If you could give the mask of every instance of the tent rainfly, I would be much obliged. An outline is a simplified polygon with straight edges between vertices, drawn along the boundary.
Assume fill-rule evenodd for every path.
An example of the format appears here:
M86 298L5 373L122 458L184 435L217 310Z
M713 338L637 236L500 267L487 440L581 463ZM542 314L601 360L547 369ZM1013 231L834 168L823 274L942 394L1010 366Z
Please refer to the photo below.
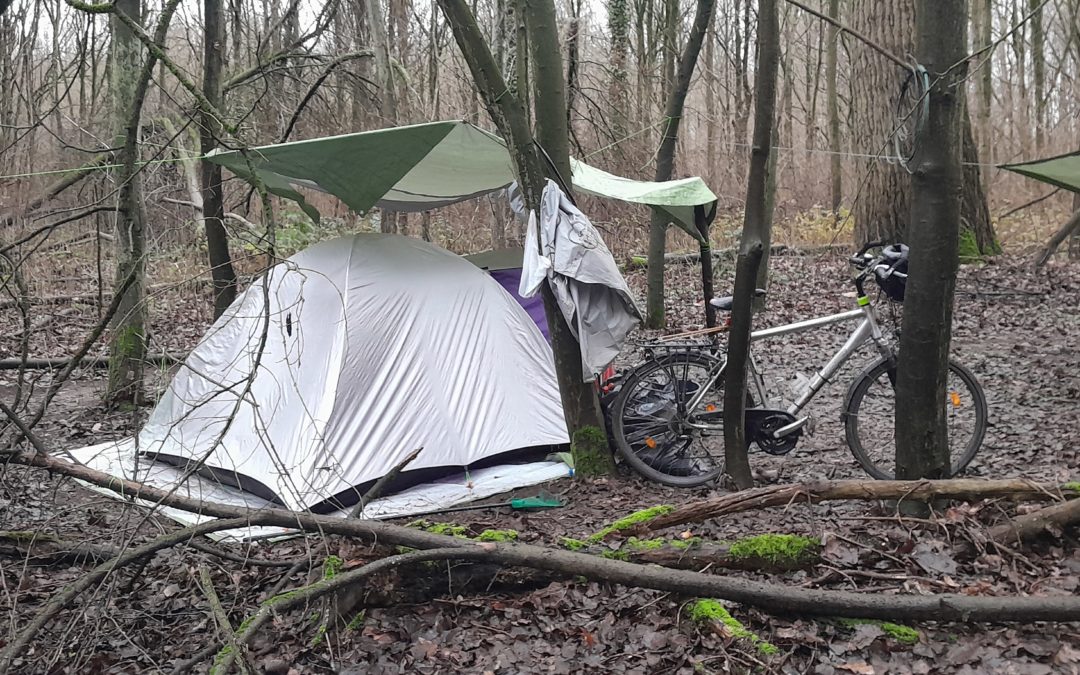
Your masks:
M252 284L214 324L184 362L136 438L75 450L80 462L130 478L143 478L149 457L231 488L212 487L214 501L249 505L249 495L292 509L327 513L353 505L371 482L386 474L416 449L423 450L407 469L422 475L495 465L516 450L549 448L568 442L551 351L536 324L514 298L480 267L435 245L404 236L367 233L323 241L268 270L263 280ZM392 515L447 506L445 495L422 491ZM538 481L513 468L500 484L503 490ZM565 474L564 465L541 464L541 481ZM470 487L459 499L487 496Z
M1080 193L1080 151L1057 156L1028 162L1000 165L1000 168L1014 172L1070 191Z
M320 213L296 190L297 186L333 194L357 213L365 213L375 206L396 211L424 211L460 202L507 188L515 179L512 161L504 140L465 121L443 121L258 147L245 152L215 150L207 159L252 182L252 169L271 193L296 201L303 210L317 222ZM715 213L716 197L699 177L660 182L636 181L614 175L572 159L572 187L582 193L649 206L668 215L675 224L700 241L698 222L710 223ZM370 163L361 158L378 158L379 171L371 171Z

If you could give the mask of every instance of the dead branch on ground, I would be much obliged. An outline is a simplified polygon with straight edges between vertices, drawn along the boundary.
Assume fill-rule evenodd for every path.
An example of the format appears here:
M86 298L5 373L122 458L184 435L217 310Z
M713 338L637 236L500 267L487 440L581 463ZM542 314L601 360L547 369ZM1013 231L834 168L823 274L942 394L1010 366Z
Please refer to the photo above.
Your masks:
M1020 500L1058 500L1077 495L1076 491L1060 486L1019 479L987 480L965 479L945 480L884 481L874 480L843 480L764 487L727 494L687 505L639 525L634 533L640 534L745 511L800 503L811 504L828 501L871 500L903 500L928 501L935 499L958 499L967 500L997 498Z
M205 524L206 531L187 527L187 537L227 528L243 526L273 526L350 537L364 541L423 549L458 549L469 559L510 566L516 566L582 576L599 581L670 592L689 596L712 597L755 606L769 612L899 620L1030 621L1080 621L1080 597L992 597L955 594L925 595L890 595L808 589L704 573L640 565L583 554L518 543L486 543L434 534L380 521L336 518L277 509L250 510L188 498L115 477L38 452L18 451L8 454L9 461L40 468L95 484L123 495L226 520ZM38 631L66 602L59 607L50 602L48 616L35 618L33 631ZM140 548L152 552L170 545L169 535ZM1028 482L1018 481L1028 495L1037 493ZM27 642L16 640L11 644L20 650Z

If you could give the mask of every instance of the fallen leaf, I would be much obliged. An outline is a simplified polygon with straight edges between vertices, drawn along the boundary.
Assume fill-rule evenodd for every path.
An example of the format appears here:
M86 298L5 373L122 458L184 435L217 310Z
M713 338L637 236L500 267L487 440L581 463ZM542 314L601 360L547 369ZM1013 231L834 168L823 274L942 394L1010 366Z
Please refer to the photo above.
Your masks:
M842 670L858 674L859 675L875 675L875 669L869 664L865 662L854 662L836 665L836 668Z

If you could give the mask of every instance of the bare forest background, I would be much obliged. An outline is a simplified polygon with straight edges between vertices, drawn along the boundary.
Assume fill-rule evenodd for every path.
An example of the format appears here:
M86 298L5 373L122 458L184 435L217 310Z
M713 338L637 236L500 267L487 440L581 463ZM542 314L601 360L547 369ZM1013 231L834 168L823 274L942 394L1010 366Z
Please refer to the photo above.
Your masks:
M331 0L327 3L223 0L222 111L248 146L458 117L492 129L443 14L431 2L407 0ZM61 0L16 0L0 17L0 210L7 214L4 241L20 240L10 229L47 230L29 243L40 251L70 250L75 257L52 257L24 275L36 294L64 293L63 279L86 273L73 267L90 260L101 279L113 279L111 245L116 217L117 172L99 172L34 211L30 201L73 174L63 174L115 147L108 15L76 9ZM781 3L774 244L854 243L855 217L875 218L860 206L889 197L877 174L897 171L886 124L895 117L904 73L861 42L791 4ZM1015 214L1008 212L1052 191L1045 186L996 169L990 165L1070 152L1080 144L1080 3L1076 0L971 2L970 51L1002 41L972 61L967 82L968 113L978 155L964 154L972 166L979 163L998 242L1010 250L1041 244L1072 209L1071 195L1057 194ZM694 3L675 0L558 1L557 5L568 88L572 154L615 174L652 179L668 89L693 16ZM736 242L742 217L754 79L756 3L746 0L719 0L691 86L678 139L675 176L702 175L720 199L713 237L719 247ZM138 145L151 283L175 282L206 269L198 164L200 127L194 101L174 74L159 62L144 95ZM291 203L280 204L278 248L286 254L334 231L372 228L423 236L462 253L516 243L521 232L500 202L486 199L430 214L371 214L361 223L334 199L314 197L327 219L318 231ZM830 14L907 59L911 49L903 44L905 1L807 0L811 9ZM511 84L527 79L523 26L511 0L475 0L474 11ZM180 3L168 28L167 55L192 83L204 80L204 7L221 2ZM590 201L586 209L603 230L617 258L646 252L649 215L630 207ZM225 182L225 224L238 268L250 274L245 248L262 236L258 199L238 181ZM163 8L152 2L138 9L149 34ZM671 228L668 250L694 250L694 241Z

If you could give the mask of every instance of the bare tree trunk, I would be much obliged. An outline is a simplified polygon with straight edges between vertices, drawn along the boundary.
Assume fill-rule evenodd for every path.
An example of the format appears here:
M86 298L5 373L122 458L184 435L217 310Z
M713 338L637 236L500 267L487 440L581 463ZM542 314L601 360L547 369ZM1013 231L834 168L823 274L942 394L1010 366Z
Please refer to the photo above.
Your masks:
M738 489L749 489L753 484L748 457L744 424L746 396L746 379L755 281L763 253L766 218L768 169L775 119L776 85L779 57L779 32L776 0L758 0L758 51L755 81L754 135L751 153L744 224L739 255L737 260L731 332L729 338L724 403L724 430L726 471Z
M714 22L710 22L710 28L705 37L705 54L706 110L706 163L705 174L707 183L715 189L718 185L717 156L718 132L716 99L718 95L716 70L715 45L717 38Z
M698 0L693 24L682 54L678 58L677 74L673 74L666 103L662 138L656 157L655 181L671 180L674 172L676 145L686 99L697 62L713 11L715 0ZM666 244L666 230L670 219L654 208L651 216L647 284L647 312L646 323L649 327L660 328L665 325L664 308L664 256ZM675 57L670 68L674 70Z
M204 159L199 162L204 225L207 241L207 248L214 291L214 318L220 317L236 298L237 280L230 256L227 233L224 224L224 208L222 184L222 167ZM218 110L225 110L221 88L225 43L224 22L222 0L204 0L204 37L203 92L208 102ZM217 147L221 124L209 111L203 110L200 115L200 155L205 156Z
M550 160L552 177L569 192L571 176L565 83L553 0L524 0L524 10L534 74L533 78L536 140ZM580 468L583 475L614 472L614 461L607 447L581 447L578 434L588 428L603 429L604 425L597 395L591 382L582 382L580 346L560 310L549 284L542 284L546 314L551 336L563 408L575 455L575 468ZM592 456L588 458L580 457L578 453L587 450Z
M961 211L964 104L961 91L966 73L964 62L966 55L967 1L918 0L918 59L928 70L932 86L924 138L918 140L921 155L912 177L913 195L909 242L911 251L896 379L896 474L899 479L942 478L950 475L949 444L945 414L946 389Z
M852 101L854 123L852 127L857 152L875 155L891 152L891 135L896 123L896 102L905 73L866 46L860 45L852 50L851 78L854 83ZM871 158L860 161L860 176L867 176L858 200L853 206L856 245L871 240L906 241L911 201L911 182L906 171L899 166ZM851 26L894 54L911 54L915 48L915 0L852 0ZM989 254L997 252L986 200L980 185L972 184L971 178L980 179L976 173L969 172L963 184L966 194L962 214L965 232L971 230L971 255ZM978 154L971 136L970 147L964 147L965 159L977 162ZM962 115L968 114L961 101Z
M978 124L981 141L979 154L983 161L991 163L994 161L994 142L991 121L993 74L993 51L989 49L993 39L993 0L974 0L981 5L982 21L978 38L979 48L986 49L982 56L983 61L977 82L979 104L978 109ZM989 190L989 171L984 176L984 189Z
M1030 20L1031 32L1032 73L1034 89L1035 127L1035 138L1036 152L1041 153L1045 145L1044 126L1046 122L1045 75L1045 35L1043 25L1043 0L1029 0L1030 11L1034 12Z
M645 326L657 329L665 327L664 255L666 251L667 228L669 221L662 213L654 209L651 214L649 244L647 254L648 261ZM676 50L675 46L678 15L678 0L663 0L664 14L662 40L662 94L670 106L674 89ZM662 123L662 136L656 158L656 180L668 180L672 174L679 119L666 115Z
M110 404L137 404L141 396L144 357L146 352L145 255L145 240L141 174L136 169L140 114L142 102L140 95L140 73L142 69L142 47L134 33L115 16L112 20L112 48L110 58L110 86L114 145L121 147L120 160L121 167L116 176L119 187L116 235L116 282L119 286L131 276L135 279L124 294L113 322L109 374L105 398ZM138 24L142 22L140 0L116 0L116 9L125 13Z
M1080 196L1074 199L1074 209L1076 209L1071 216L1062 227L1057 230L1044 247L1040 251L1036 259L1036 267L1041 267L1045 265L1053 255L1062 242L1071 235L1075 236L1075 232L1080 232L1080 207L1076 206L1076 201Z
M611 109L611 133L616 143L627 136L629 128L628 118L629 104L628 62L629 58L629 14L626 0L608 0L607 6L610 47L610 78L608 88ZM614 146L615 156L621 158L623 154L621 143Z
M837 76L839 31L837 27L830 24L828 28L828 41L826 59L827 98L830 158L830 203L834 214L838 214L842 198L842 181L839 102L837 91ZM828 16L840 21L839 0L828 0Z

